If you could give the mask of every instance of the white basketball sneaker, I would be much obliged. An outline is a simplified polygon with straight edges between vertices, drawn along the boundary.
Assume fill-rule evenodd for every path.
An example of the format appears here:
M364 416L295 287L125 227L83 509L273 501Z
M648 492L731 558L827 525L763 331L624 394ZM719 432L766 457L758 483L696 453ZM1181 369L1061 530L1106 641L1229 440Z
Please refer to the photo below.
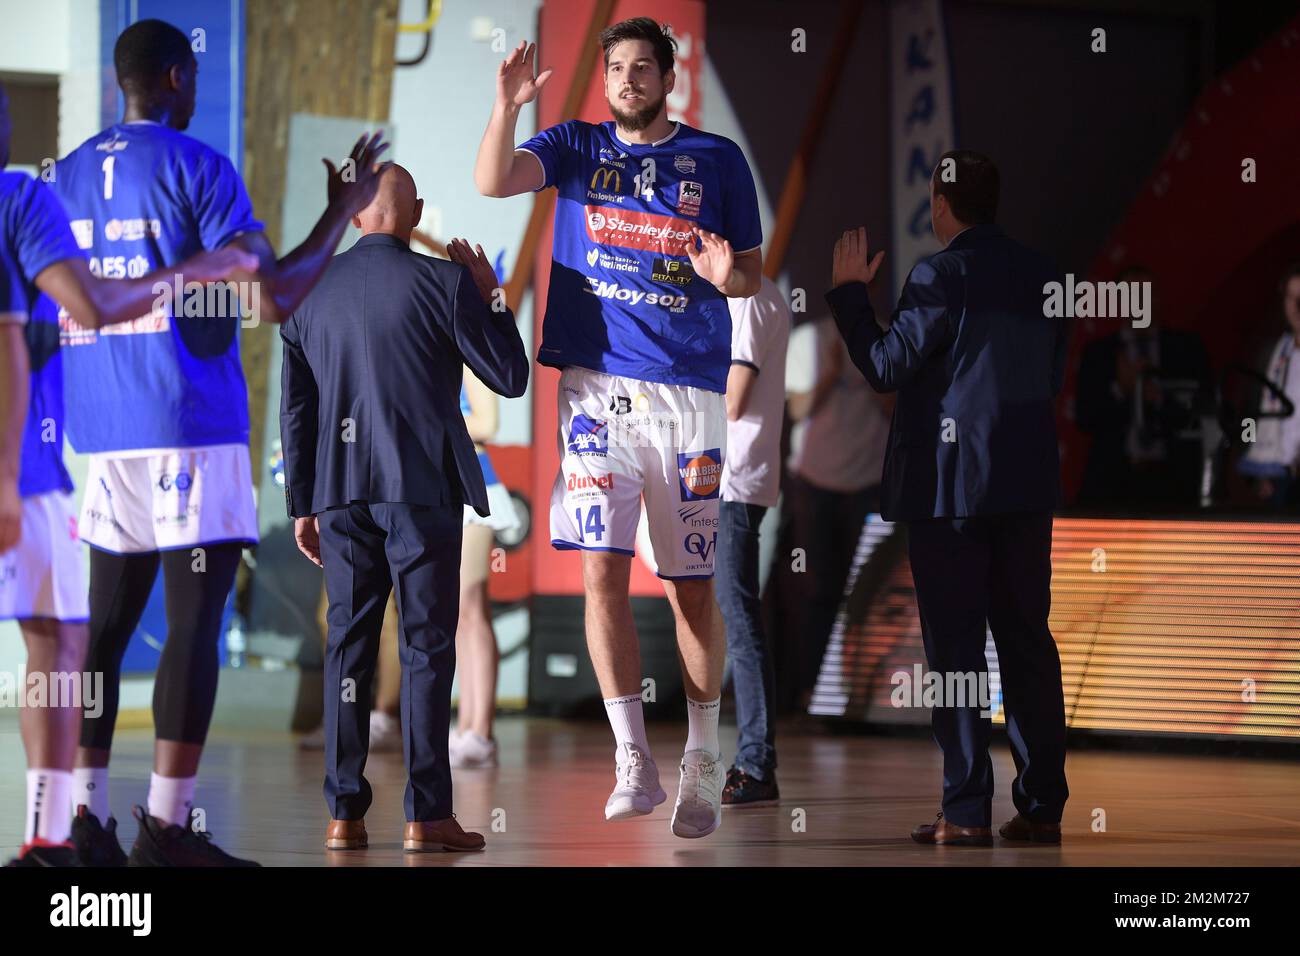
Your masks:
M404 750L400 720L382 711L372 710L370 716L368 753L400 753Z
M455 769L490 769L498 766L497 745L495 741L484 737L472 731L457 733L449 747L450 766Z
M677 836L685 838L697 838L709 835L719 826L722 816L721 796L724 783L724 773L720 755L715 756L702 749L686 751L682 759L679 792L671 823L672 832Z
M606 804L605 815L608 821L627 819L636 816L650 814L656 806L664 802L667 796L660 785L657 766L651 757L633 743L620 744L616 758L616 785Z

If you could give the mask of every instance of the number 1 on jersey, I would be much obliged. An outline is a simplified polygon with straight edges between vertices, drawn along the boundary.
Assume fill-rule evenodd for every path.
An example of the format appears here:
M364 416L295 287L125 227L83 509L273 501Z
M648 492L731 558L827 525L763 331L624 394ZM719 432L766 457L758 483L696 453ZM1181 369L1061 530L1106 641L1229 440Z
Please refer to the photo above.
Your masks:
M109 155L104 160L102 164L102 169L104 173L104 199L108 200L112 199L113 193L113 171L115 160L115 156Z

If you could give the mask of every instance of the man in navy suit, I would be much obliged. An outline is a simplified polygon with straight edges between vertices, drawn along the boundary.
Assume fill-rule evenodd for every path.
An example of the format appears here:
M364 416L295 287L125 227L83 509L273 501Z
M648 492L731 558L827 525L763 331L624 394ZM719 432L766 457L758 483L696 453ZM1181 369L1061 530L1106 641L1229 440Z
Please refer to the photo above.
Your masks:
M313 292L280 331L283 342L281 427L287 504L301 551L324 569L328 599L325 702L326 797L332 817L325 845L339 850L366 846L364 816L373 796L363 773L368 751L370 696L386 602L394 588L401 629L401 718L407 778L405 850L477 850L485 846L481 834L464 832L453 817L448 750L451 687L454 670L463 505L468 503L484 516L489 512L482 473L459 406L462 370L467 364L493 391L510 398L524 394L529 362L510 310L494 305L496 278L480 247L475 254L463 240L452 241L450 262L413 253L408 242L423 209L410 173L395 164L384 171L374 202L352 220L364 234L351 249L337 256Z
M1062 383L1069 330L1065 320L1044 317L1044 284L1059 279L1049 261L1009 238L994 222L999 192L999 174L990 159L969 150L945 152L931 179L931 222L945 249L915 264L887 330L878 327L866 292L884 254L869 255L864 228L845 233L836 246L829 304L855 364L876 391L898 391L884 466L881 514L907 524L910 557L929 670L953 690L932 713L933 732L944 756L943 808L936 822L915 828L912 839L927 844L990 845L994 779L989 755L990 711L987 688L986 626L997 648L1007 726L1017 772L1012 791L1018 815L999 830L1005 839L1059 844L1061 815L1066 800L1064 707L1059 656L1049 626L1052 516L1060 491L1054 399Z

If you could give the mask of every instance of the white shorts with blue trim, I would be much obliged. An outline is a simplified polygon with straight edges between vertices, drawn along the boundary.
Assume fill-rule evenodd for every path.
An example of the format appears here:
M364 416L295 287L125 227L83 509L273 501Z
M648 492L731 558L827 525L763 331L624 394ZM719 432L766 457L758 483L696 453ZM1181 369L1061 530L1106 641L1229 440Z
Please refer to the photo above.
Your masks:
M259 540L248 446L241 443L200 447L91 454L80 522L80 537L92 546L120 555L193 547L202 544L239 543L254 544Z
M0 620L41 618L72 622L89 620L88 587L85 554L79 543L75 504L72 494L57 490L22 498L21 539L15 547L0 555Z
M558 395L561 465L552 493L550 515L552 545L558 549L576 549L633 554L643 498L656 573L667 579L710 578L713 573L719 515L722 466L727 434L724 396L701 388L648 382L571 367L562 370Z

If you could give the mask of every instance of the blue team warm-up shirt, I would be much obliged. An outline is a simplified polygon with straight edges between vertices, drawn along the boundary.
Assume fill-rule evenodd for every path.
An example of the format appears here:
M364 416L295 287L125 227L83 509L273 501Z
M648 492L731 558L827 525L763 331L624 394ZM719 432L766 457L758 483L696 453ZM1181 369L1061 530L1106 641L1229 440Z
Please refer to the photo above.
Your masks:
M62 321L63 356L69 383L66 393L68 438L80 453L106 453L248 442L249 430L246 387L239 355L239 317L178 317L165 308L135 320L92 332ZM226 156L184 134L157 123L115 124L57 162L53 187L62 202L79 245L91 256L91 270L107 278L140 277L160 267L177 264L200 251L220 248L243 232L261 231L242 181Z
M0 171L0 314L6 322L24 323L30 362L30 399L23 440L19 484L19 495L27 497L58 490L70 492L74 487L62 461L63 435L63 406L57 313L48 299L39 296L34 281L46 267L67 259L82 258L62 209L47 189L23 173Z
M730 362L731 319L725 297L708 281L694 276L686 249L693 225L725 237L738 254L761 246L762 236L754 182L746 160L734 141L677 123L672 134L656 144L638 145L621 142L612 121L597 125L572 120L544 131L517 147L536 155L545 172L544 187L557 187L552 270L538 362L555 367L574 366L647 381L724 391Z

